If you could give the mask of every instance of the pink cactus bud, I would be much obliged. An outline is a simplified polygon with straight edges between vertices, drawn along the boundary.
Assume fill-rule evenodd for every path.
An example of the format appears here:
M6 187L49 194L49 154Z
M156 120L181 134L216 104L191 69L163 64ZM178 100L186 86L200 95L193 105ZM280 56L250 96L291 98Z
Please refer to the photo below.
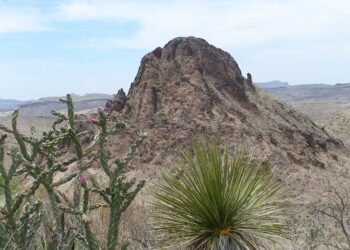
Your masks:
M99 113L103 113L104 112L102 108L98 108L97 111Z
M90 123L93 124L97 125L98 124L98 120L93 118L91 120L90 118Z
M79 180L81 184L86 184L88 178L87 177L82 175L82 176L79 177Z

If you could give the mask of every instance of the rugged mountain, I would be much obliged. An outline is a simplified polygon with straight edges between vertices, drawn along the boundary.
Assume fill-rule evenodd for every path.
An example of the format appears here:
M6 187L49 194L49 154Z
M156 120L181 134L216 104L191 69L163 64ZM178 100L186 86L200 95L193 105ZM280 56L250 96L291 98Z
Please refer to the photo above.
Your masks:
M202 39L191 37L181 37L170 41L162 48L158 48L143 57L139 70L127 96L127 100L122 110L113 114L128 122L130 130L129 134L140 129L149 133L150 137L140 153L140 158L144 164L140 171L152 174L157 166L162 167L170 162L181 148L186 148L198 137L216 137L232 147L239 145L247 146L257 157L266 159L276 164L279 168L280 178L288 178L286 184L294 189L288 194L303 197L324 191L320 186L328 182L348 183L348 176L332 178L330 173L339 173L347 170L345 163L348 159L345 154L347 150L341 141L332 137L308 118L282 102L276 100L268 94L260 89L255 88L250 74L244 78L235 60L226 52L211 45ZM117 152L119 148L124 148L125 142L129 140L124 136L111 144L111 152Z

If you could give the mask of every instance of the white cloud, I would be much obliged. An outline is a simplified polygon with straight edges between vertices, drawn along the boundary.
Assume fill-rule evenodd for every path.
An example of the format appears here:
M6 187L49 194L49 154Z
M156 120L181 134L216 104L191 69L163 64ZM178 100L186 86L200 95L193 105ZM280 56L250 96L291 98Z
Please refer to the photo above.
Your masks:
M49 28L45 23L40 13L37 9L31 8L24 8L4 7L0 9L0 34L8 33L21 32L35 32L48 30Z
M139 30L123 38L117 35L113 37L93 37L82 46L101 48L120 47L143 48L153 48L177 36L186 36L191 35L202 37L219 46L228 47L247 47L266 44L272 42L298 38L328 37L335 30L346 32L350 24L350 1L346 0L244 0L182 0L164 1L154 0L150 1L130 0L68 0L49 11L44 11L40 6L28 8L8 6L4 8L0 7L0 33L48 30L52 22L59 24L63 22L100 21L107 21L120 23L133 22L137 23Z
M138 22L139 30L128 38L109 38L94 40L91 44L97 47L122 47L151 48L163 43L176 36L183 36L192 35L202 37L217 45L226 47L237 46L246 46L257 45L271 42L281 39L286 39L298 37L309 37L326 36L334 29L347 28L350 24L350 2L346 0L299 0L277 1L270 0L242 1L202 1L198 0L190 1L182 0L162 2L158 1L122 1L100 0L91 0L87 1L73 1L59 6L59 16L66 21L101 20L124 22Z

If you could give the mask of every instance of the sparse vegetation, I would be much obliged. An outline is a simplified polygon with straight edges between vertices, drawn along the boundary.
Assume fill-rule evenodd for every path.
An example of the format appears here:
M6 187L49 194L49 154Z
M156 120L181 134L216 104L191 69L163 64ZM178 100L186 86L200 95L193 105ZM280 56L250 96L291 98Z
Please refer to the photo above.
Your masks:
M182 70L181 69L181 65L178 61L174 60L175 69L178 71Z
M336 249L350 249L350 202L348 190L345 188L341 189L337 188L332 188L327 194L327 204L314 204L314 211L319 222L330 225L334 225L335 226L326 228L322 231L329 231L328 237L321 243L322 245Z
M160 110L161 110L162 101L161 90L161 86L160 86L161 84L159 79L157 79L154 84L155 92L156 92L157 104L157 109Z
M157 79L154 84L155 91L156 93L157 109L157 113L162 124L166 122L166 115L162 107L162 98L161 87L161 83L159 79Z

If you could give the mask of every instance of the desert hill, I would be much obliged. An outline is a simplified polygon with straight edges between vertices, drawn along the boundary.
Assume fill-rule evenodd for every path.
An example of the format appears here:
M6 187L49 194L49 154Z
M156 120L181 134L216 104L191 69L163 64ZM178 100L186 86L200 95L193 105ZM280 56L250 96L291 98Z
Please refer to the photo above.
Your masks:
M334 138L304 115L296 111L288 105L275 99L264 91L254 86L250 73L245 79L235 60L226 52L211 45L202 39L191 37L181 37L172 40L162 48L158 48L144 56L135 79L127 95L121 90L115 98L109 102L108 107L114 102L119 107L110 112L128 123L130 137L139 130L150 133L150 138L141 151L139 157L143 163L142 167L135 167L136 171L153 175L157 169L166 167L174 158L181 148L188 148L196 138L217 137L233 148L238 145L247 147L259 157L276 164L281 179L288 178L285 183L292 189L288 195L308 202L319 196L326 188L327 183L349 183L347 149L340 140ZM110 144L112 152L118 152L131 139L125 135Z
M342 142L331 135L305 115L297 111L291 106L275 98L270 94L254 85L251 73L244 77L238 65L230 54L211 45L202 39L191 37L180 37L170 41L162 48L157 48L143 57L137 74L127 95L121 89L113 100L108 101L106 107L113 116L127 123L127 131L108 143L111 154L126 153L125 145L131 142L139 130L149 133L149 138L142 146L131 167L131 176L147 179L147 186L138 198L138 204L142 204L142 211L148 211L148 196L153 184L157 182L159 173L169 168L182 148L188 149L195 139L215 137L230 147L232 153L236 147L247 148L254 157L273 164L278 179L282 181L285 190L284 197L295 205L289 217L291 221L290 228L293 243L275 249L308 249L308 241L314 226L310 226L314 218L314 204L321 206L328 203L326 192L349 186L350 181L349 164L349 150ZM148 231L147 222L142 212L136 212L132 220L139 221L143 231ZM326 227L333 228L332 222L322 221ZM141 211L136 206L135 211Z
M144 57L134 82L132 84L127 97L127 103L124 107L124 112L129 112L130 116L136 118L137 122L141 128L152 132L158 129L169 129L179 143L182 133L184 140L190 140L196 135L219 136L224 138L228 135L237 142L244 142L251 141L254 145L260 144L269 149L278 150L282 147L285 152L280 156L289 159L294 159L293 155L304 155L305 162L301 156L300 160L310 165L323 165L313 156L317 153L327 155L334 149L343 149L342 143L329 136L326 132L317 126L308 118L295 111L287 105L274 99L262 91L255 88L251 80L243 77L238 65L228 53L216 48L201 39L191 37L187 38L178 38L171 41L162 49L158 48Z

